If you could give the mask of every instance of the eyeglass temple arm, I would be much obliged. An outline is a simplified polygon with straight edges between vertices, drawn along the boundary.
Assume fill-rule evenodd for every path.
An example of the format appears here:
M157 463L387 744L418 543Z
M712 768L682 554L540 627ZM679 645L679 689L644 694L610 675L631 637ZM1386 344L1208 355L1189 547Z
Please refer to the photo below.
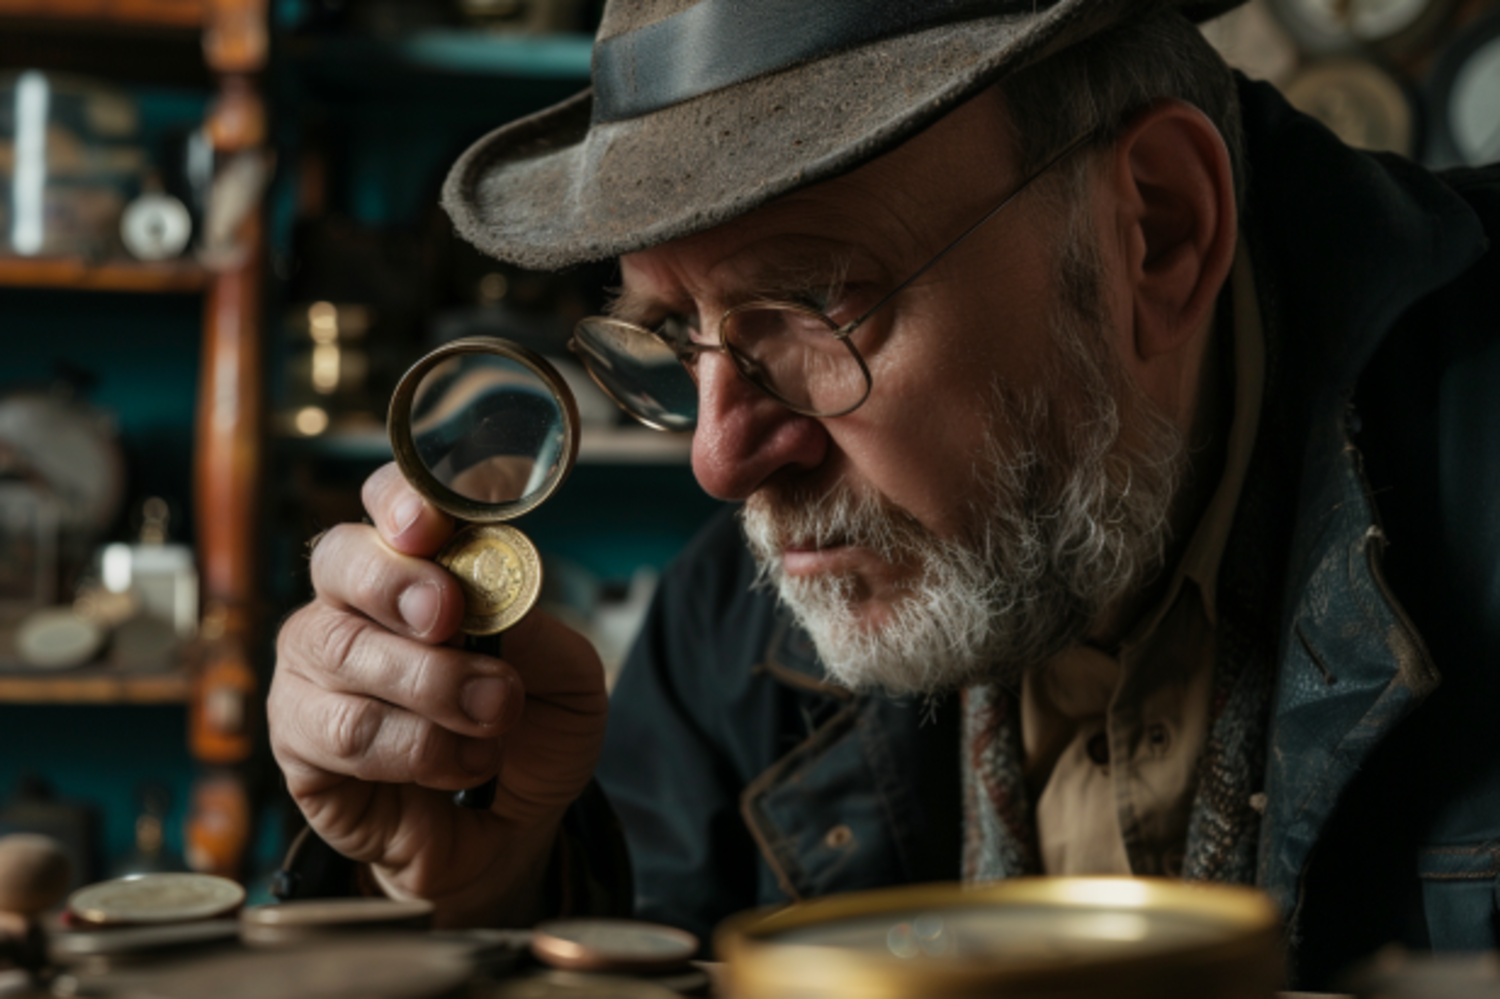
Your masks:
M1099 130L1095 129L1080 135L1031 174L1013 191L983 216L972 224L953 241L914 273L890 291L862 314L835 331L835 335L842 339L847 337L877 311L922 276L1022 194L1032 183L1062 160L1094 138Z

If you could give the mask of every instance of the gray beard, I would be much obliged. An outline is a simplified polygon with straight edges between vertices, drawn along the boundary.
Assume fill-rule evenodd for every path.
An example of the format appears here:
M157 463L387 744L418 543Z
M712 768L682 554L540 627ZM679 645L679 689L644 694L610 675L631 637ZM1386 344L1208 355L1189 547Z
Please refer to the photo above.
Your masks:
M964 537L940 539L903 510L879 497L859 496L842 483L818 496L770 487L755 493L740 511L741 524L764 585L771 586L810 636L831 679L854 690L883 690L893 695L932 694L985 681L1012 683L1085 635L1113 602L1147 584L1162 565L1170 534L1169 513L1187 463L1183 435L1150 404L1118 367L1092 307L1093 275L1073 273L1072 306L1060 307L1053 323L1054 365L1042 384L1024 392L998 383L993 394L987 447L976 472L976 497ZM892 565L916 567L883 627L869 627L857 614L855 578L835 575L787 577L780 556L789 542L810 540L866 546Z

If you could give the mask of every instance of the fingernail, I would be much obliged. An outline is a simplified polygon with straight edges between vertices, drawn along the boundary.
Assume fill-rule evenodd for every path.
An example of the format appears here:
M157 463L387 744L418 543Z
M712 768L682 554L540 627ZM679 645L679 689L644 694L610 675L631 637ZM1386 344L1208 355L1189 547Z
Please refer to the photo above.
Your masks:
M505 705L507 690L509 683L504 677L496 676L475 677L466 683L461 694L461 704L465 713L475 722L484 725L490 725L498 720Z
M408 587L401 595L398 602L399 611L402 617L416 635L425 635L431 631L435 625L441 608L441 594L436 584L431 582L421 582Z
M392 513L394 530L394 537L400 537L417 519L423 510L423 501L419 496L409 495L400 501L395 507Z
M492 739L466 739L460 748L460 762L468 772L479 774L485 773L493 769L497 753L497 742Z

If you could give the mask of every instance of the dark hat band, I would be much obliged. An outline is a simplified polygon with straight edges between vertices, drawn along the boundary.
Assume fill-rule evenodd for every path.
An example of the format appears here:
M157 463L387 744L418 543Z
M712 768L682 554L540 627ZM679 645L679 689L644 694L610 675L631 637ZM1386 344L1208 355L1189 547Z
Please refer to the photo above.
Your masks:
M635 118L711 92L838 52L890 37L979 17L1034 14L1053 5L1052 0L753 0L702 0L679 13L597 43L593 55L593 123L607 123Z

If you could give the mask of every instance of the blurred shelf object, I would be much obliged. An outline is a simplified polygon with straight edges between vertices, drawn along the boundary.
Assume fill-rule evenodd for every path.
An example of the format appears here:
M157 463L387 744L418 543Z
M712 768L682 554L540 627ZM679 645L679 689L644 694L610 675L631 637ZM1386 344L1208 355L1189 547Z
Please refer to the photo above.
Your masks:
M670 434L632 427L586 427L581 430L578 461L583 464L614 465L683 465L690 461L691 439L689 435ZM313 436L304 436L282 429L281 440L287 452L354 461L377 462L389 460L393 454L384 428L372 428L365 430L333 430Z
M9 625L0 627L0 703L25 704L190 704L195 688L196 663L202 658L203 650L192 642L164 652L159 663L147 661L125 669L107 655L84 666L64 669L48 669L27 665L18 655L14 630Z
M124 261L94 263L78 258L40 258L0 257L0 287L67 289L139 293L187 294L203 292L210 276L203 268L190 261L152 264Z
M284 41L285 55L303 71L356 83L377 83L393 71L491 77L512 77L532 79L589 79L592 38L583 34L533 35L503 35L472 31L432 29L391 40L355 35L289 37Z
M201 295L203 309L192 467L197 566L205 609L197 643L177 655L163 653L160 671L147 671L156 659L148 650L127 670L114 665L42 672L4 671L14 663L0 641L0 701L26 703L186 704L189 708L188 752L201 767L213 766L213 782L233 782L242 791L257 738L255 663L268 642L257 575L258 500L264 442L262 358L264 236L260 183L271 162L267 152L266 113L258 82L269 55L266 0L0 0L0 65L88 74L111 82L186 83L211 94L201 122L193 121L211 151L212 177L201 249L212 253L212 269L189 261L155 264L126 262L92 263L84 256L0 258L0 287L74 289ZM221 830L228 849L213 859L216 873L239 873L252 825L241 794L210 796L196 803L194 822Z
M212 75L204 60L201 39L205 8L201 0L0 0L0 66L61 71L120 81L205 88L212 84Z

